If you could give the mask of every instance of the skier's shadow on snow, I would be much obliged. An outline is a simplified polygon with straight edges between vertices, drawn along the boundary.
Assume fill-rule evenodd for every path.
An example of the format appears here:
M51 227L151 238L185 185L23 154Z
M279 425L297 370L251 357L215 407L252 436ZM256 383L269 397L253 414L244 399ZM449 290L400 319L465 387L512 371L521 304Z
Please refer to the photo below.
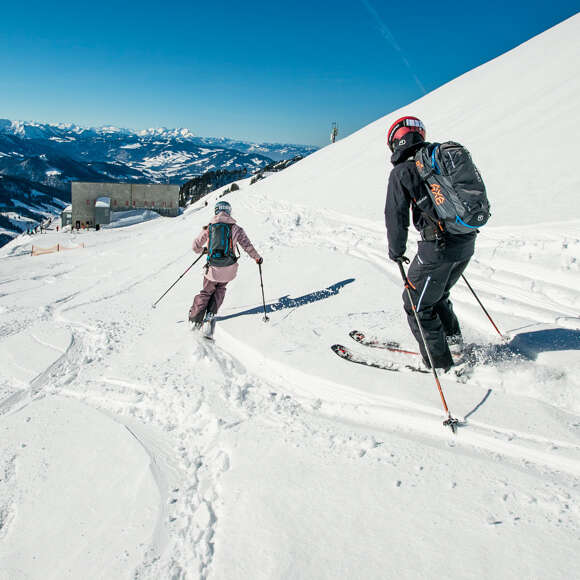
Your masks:
M285 309L295 308L329 298L338 294L342 288L349 284L354 282L355 278L350 278L336 283L324 289L320 290L295 298L290 298L288 294L280 297L276 303L272 303L266 304L266 312L270 313ZM230 315L216 317L216 321L220 321L241 316L257 314L261 314L265 311L261 304L260 306Z
M571 329L557 328L519 333L511 339L509 343L497 345L488 345L485 350L485 359L489 358L490 362L513 359L515 357L526 360L535 361L540 353L544 352L557 351L580 350L580 331Z
M529 360L537 360L539 353L560 350L580 350L580 330L575 330L564 328L550 328L543 330L537 330L530 332L523 332L514 336L508 344L494 345L493 348L496 352L491 354L493 359L499 359L513 357L514 355Z
M557 351L580 350L580 331L571 329L558 328L556 329L547 329L523 333L516 335L509 343L510 349L514 352L531 360L536 360L538 355L543 352Z

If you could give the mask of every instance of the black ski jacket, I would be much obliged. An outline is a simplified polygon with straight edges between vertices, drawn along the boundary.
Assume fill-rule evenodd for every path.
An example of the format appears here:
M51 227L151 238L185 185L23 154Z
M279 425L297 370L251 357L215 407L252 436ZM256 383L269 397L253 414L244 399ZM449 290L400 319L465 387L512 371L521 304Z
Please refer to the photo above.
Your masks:
M428 228L432 228L433 222L413 203L413 199L418 200L429 194L424 183L418 173L413 158L417 150L426 143L422 141L417 133L408 133L406 137L407 143L397 148L390 159L394 167L389 177L385 209L385 221L387 232L389 258L393 260L405 254L410 223L408 210L412 209L413 224L419 232L423 232ZM474 232L466 234L444 234L442 241L428 241L422 240L418 242L418 256L424 262L458 262L468 259L473 255L476 236ZM431 202L430 215L435 216L435 210Z

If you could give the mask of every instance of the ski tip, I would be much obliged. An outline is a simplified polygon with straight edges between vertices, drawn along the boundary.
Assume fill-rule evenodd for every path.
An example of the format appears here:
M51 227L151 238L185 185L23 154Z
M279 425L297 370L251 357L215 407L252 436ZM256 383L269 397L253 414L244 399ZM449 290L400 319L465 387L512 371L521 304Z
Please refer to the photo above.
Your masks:
M337 355L343 358L347 358L349 356L349 352L347 348L342 345L338 344L333 344L330 349L337 354Z
M365 338L365 334L357 330L353 330L349 332L349 336L354 339L357 340L361 340Z

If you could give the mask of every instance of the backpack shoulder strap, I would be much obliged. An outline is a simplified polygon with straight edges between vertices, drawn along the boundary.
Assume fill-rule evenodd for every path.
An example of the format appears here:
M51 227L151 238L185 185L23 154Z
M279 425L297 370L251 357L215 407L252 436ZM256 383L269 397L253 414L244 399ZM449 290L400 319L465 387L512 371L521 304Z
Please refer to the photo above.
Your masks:
M436 160L436 153L441 144L439 143L432 143L421 146L416 152L414 157L415 165L420 176L425 182L431 175L440 173Z
M414 208L421 213L434 228L444 233L445 231L444 227L441 221L435 216L425 209L418 206L417 201L414 197L411 199L411 203Z
M430 153L428 145L420 147L415 154L414 158L417 171L425 188L424 194L428 199L432 206L431 195L428 191L429 185L427 181L429 177L437 172L434 168L434 157L436 150L441 144L435 143ZM411 205L424 216L434 229L434 231L444 233L445 229L441 221L438 217L433 207L428 209L424 207L419 207L416 197L411 197Z

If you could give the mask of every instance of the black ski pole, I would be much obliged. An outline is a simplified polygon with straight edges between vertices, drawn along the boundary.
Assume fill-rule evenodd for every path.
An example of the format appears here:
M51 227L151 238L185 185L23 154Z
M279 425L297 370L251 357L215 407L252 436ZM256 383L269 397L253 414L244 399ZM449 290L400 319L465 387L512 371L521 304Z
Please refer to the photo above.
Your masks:
M156 306L161 300L181 279L201 258L206 252L204 251L183 273L162 295L152 306L152 308L156 308Z
M263 281L261 263L259 263L258 262L261 285L261 289L263 302L264 315L263 320L265 322L269 322L269 318L266 313L266 309L264 291Z
M405 272L402 261L397 261L408 297L413 311L416 322L418 326L423 344L428 357L431 368L443 405L444 409L447 414L447 418L443 423L444 426L449 426L454 434L456 432L459 422L457 419L452 417L448 408L439 379L437 372L433 363L433 359L426 341L423 329L419 319L417 311L410 292L409 285L410 283Z
M478 303L495 329L503 340L507 342L507 338L502 334L485 308L475 292L472 287L469 283L464 275L462 273L462 278L472 293Z

